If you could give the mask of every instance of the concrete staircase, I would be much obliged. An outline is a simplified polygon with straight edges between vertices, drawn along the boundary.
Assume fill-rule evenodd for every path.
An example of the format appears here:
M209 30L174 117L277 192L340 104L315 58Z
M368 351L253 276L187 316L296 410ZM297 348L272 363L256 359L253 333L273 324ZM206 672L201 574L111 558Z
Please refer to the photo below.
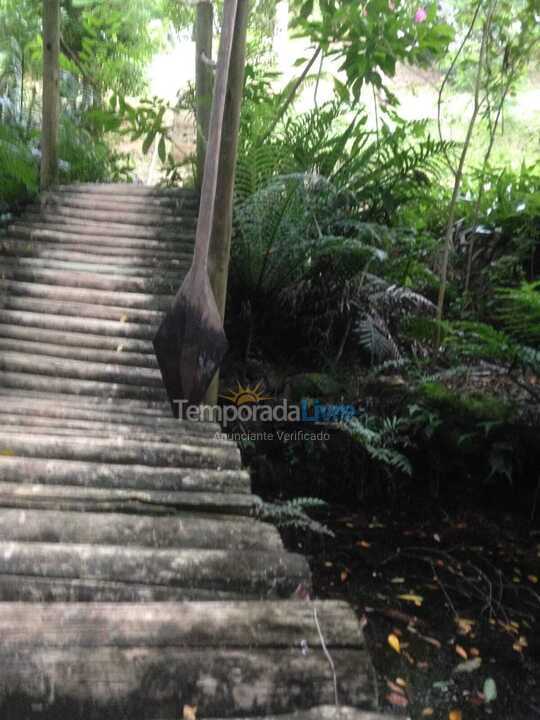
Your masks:
M361 631L353 611L342 603L301 601L310 588L310 570L304 557L286 552L275 528L255 519L257 503L235 444L221 437L217 425L173 420L153 353L152 338L191 260L198 200L191 190L160 190L128 185L60 186L10 226L0 244L0 715L5 718L170 720L182 718L185 706L197 706L197 717L241 717L307 711L306 717L356 719L382 717L341 706L371 707L374 690Z

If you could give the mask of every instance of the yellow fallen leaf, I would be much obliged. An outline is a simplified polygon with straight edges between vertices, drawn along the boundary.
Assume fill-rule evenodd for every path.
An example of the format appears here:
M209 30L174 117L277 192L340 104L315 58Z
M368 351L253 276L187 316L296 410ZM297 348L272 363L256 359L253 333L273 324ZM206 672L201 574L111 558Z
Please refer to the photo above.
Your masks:
M459 710L453 710L449 712L449 720L462 720L462 712Z
M128 321L128 316L129 315L125 314L120 317L120 322L125 323Z
M391 633L392 634L389 634L387 639L390 646L395 652L400 653L401 651L401 646L399 638L395 634Z
M528 578L529 581L534 584L537 584L539 581L538 577L534 575L529 575Z
M430 707L427 707L422 710L422 717L430 717L434 715L434 709Z
M412 594L402 594L398 596L398 598L406 601L414 603L417 607L421 606L423 602L423 597L418 595Z
M463 635L468 635L471 631L476 621L466 618L458 617L455 621L458 627L458 632Z
M15 455L14 451L9 449L2 449L4 450L0 450L0 456L10 457L14 457Z
M183 708L183 720L196 720L197 710L197 706L184 705Z

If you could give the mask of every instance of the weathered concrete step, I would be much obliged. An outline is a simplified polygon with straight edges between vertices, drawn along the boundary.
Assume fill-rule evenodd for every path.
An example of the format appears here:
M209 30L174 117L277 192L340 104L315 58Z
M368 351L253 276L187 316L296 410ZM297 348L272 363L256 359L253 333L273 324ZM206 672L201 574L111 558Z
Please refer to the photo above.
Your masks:
M181 250L171 251L154 248L150 248L146 250L120 246L118 247L103 245L95 246L90 243L72 244L55 242L48 240L29 240L22 238L8 238L0 241L0 249L6 256L25 257L38 257L46 259L61 260L76 262L103 263L120 266L151 267L160 265L173 267L191 261L193 253Z
M5 338L0 336L0 352L6 351L27 353L34 356L43 355L47 357L64 358L71 360L86 360L90 362L105 363L113 365L127 365L147 368L158 369L157 360L149 354L145 355L141 353L114 352L105 350L94 350L90 348L72 347L68 345L60 345L24 340L16 340L12 338Z
M170 492L223 493L243 494L250 492L250 479L248 473L239 469L233 470L224 470L181 467L154 467L146 465L128 465L82 461L74 461L20 456L0 455L0 476L3 482L26 484L59 485L110 489ZM9 453L9 445L3 451Z
M32 228L77 233L81 235L99 235L107 237L143 238L158 240L186 240L194 234L195 224L184 223L175 230L168 226L142 226L138 224L86 221L82 218L67 217L47 212L35 213L27 212L16 226L9 226L8 231L22 224L30 225Z
M81 232L79 227L73 232L68 232L64 229L52 230L46 226L38 227L32 224L23 224L19 222L9 226L9 238L30 242L38 242L44 241L55 243L61 247L68 244L99 249L103 248L115 248L127 250L155 252L160 251L178 253L192 253L194 245L194 234L181 235L169 240L154 240L146 238L121 237L117 235L109 235L103 234L95 235Z
M122 353L131 354L141 354L153 356L153 348L151 342L147 341L100 335L86 335L82 333L45 330L29 326L10 325L0 323L0 338L3 338L33 342L42 342L46 344L56 345L61 344L67 347L86 348L97 351L102 349L111 353L116 353L119 357Z
M368 658L359 625L351 609L341 603L266 602L236 602L65 605L4 604L1 628L5 640L0 649L0 663L5 669L0 694L0 708L6 718L32 717L37 705L42 720L57 720L61 717L89 720L148 719L179 720L185 705L197 706L198 717L261 716L304 709L314 704L335 703L335 687L337 683L340 703L370 707L375 694ZM325 720L359 720L360 716L337 716ZM332 661L332 666L321 644L319 628Z
M99 423L95 421L69 420L63 420L46 417L10 413L5 410L0 410L0 424L3 432L15 432L19 434L25 432L37 432L43 435L54 435L109 439L110 438L135 440L141 443L146 442L175 443L182 442L200 446L230 446L232 442L219 433L212 435L205 433L194 433L179 430L183 426L179 422L177 432L157 428L153 429L141 427L134 425L123 425L116 423Z
M387 714L362 710L356 707L339 705L323 705L304 710L300 710L293 713L283 714L277 714L246 718L241 719L244 720L395 720L400 717L404 720L410 720L409 716L400 716L395 714ZM230 718L227 720L240 720L239 718Z
M128 192L120 195L102 194L95 193L89 194L73 191L53 191L41 195L44 201L71 207L104 210L115 210L120 209L142 214L149 212L171 214L179 214L198 211L199 202L196 194L191 195L187 193L180 197L154 195L138 196Z
M99 272L80 272L72 270L31 268L15 264L4 263L2 270L2 276L6 280L64 286L69 287L102 290L108 292L129 292L153 295L169 296L169 302L182 282L182 272L169 279L162 279L158 277L136 278L122 275L106 274Z
M91 334L117 338L128 338L152 341L156 333L157 323L152 324L117 320L105 320L87 317L78 317L41 312L35 312L12 310L0 308L0 324L15 324L21 326L56 331L83 333L87 331Z
M182 511L207 514L251 516L255 508L260 502L259 498L250 494L237 493L166 491L86 487L38 484L25 484L0 482L0 507L26 509L40 509L97 512L118 512L167 515Z
M32 401L43 401L48 407L52 403L62 408L76 409L110 413L111 418L130 415L137 419L145 417L160 422L164 419L173 420L169 403L164 401L151 401L142 399L110 398L105 398L90 396L83 396L79 397L72 394L60 392L56 393L10 388L0 383L0 395L2 402L14 398L21 402Z
M104 210L93 207L80 207L61 203L45 202L40 205L32 205L27 208L26 215L53 215L59 218L82 220L86 219L90 222L102 222L155 227L159 226L173 230L181 228L193 227L196 222L196 213L192 210L179 210L173 213L166 212L147 206L144 212L135 212L127 206L118 206L114 208Z
M143 445L134 441L112 438L108 439L79 437L66 439L34 433L31 435L6 432L0 428L0 447L4 448L4 454L11 454L16 457L22 456L26 457L73 460L103 463L132 464L165 467L180 467L222 469L240 469L241 465L239 450L234 442L224 446L201 447L180 441L175 445L157 442L148 442Z
M15 311L36 313L50 315L72 316L76 318L87 318L124 323L145 324L157 328L163 317L163 313L159 311L136 309L129 309L119 306L108 306L89 303L67 303L57 300L38 299L24 296L8 295L0 298L0 309Z
M164 402L166 398L165 391L156 388L116 383L81 380L66 378L59 378L48 375L40 375L27 372L5 372L0 370L0 383L7 388L36 392L61 394L66 393L78 396L92 396L98 399L109 399L116 398L137 400L141 399Z
M159 549L166 548L214 549L275 552L283 552L283 546L278 531L272 525L247 518L230 519L226 517L212 518L186 514L171 516L145 516L114 513L87 513L47 510L30 510L0 509L0 539L4 542L37 542L139 546Z
M109 382L113 384L134 385L145 393L147 389L154 388L161 391L163 387L159 371L149 368L121 365L110 365L103 363L95 363L79 360L38 356L39 357L17 352L5 352L0 355L0 370L7 372L25 372L33 374L61 378Z
M210 419L186 420L178 420L172 417L168 403L157 411L140 405L116 401L114 405L107 403L89 403L87 398L77 398L75 403L70 396L48 395L44 398L32 396L28 397L15 392L10 393L7 389L0 388L1 405L4 411L40 417L102 422L113 425L133 426L137 428L151 429L157 432L163 431L191 434L208 434L214 435L220 431L220 425ZM166 406L167 412L163 411Z
M126 309L138 309L160 311L164 312L168 310L172 299L170 295L159 296L148 293L138 293L114 291L107 291L75 286L64 286L60 284L50 282L50 278L45 278L43 282L28 282L13 280L0 279L0 296L12 296L45 299L70 303L84 303L105 306L120 307Z
M62 194L67 193L71 194L78 193L85 197L101 196L110 197L124 196L127 198L143 198L145 202L150 198L155 198L160 200L167 199L172 199L178 202L198 202L198 193L192 189L184 188L160 188L128 183L82 183L80 184L70 184L57 186L54 191Z
M41 578L41 588L35 590L34 601L59 600L60 591L68 601L106 601L110 599L124 600L123 587L131 596L130 585L143 586L147 596L151 599L153 586L158 586L162 599L208 599L211 592L225 595L229 593L250 598L290 597L301 582L310 585L310 572L305 557L284 552L186 549L157 549L153 548L79 544L4 542L0 541L0 601L26 601L26 592L18 590L14 581L18 578L24 579ZM80 580L93 584L93 592L88 595L82 594L71 585L71 580ZM111 599L109 583L115 583L115 593Z
M62 259L48 258L43 255L33 256L22 254L17 256L2 256L2 263L3 273L10 268L20 268L57 270L130 277L137 278L154 278L157 274L161 280L167 279L170 284L181 282L191 263L191 260L179 261L171 261L165 264L160 262L156 263L148 262L141 264L123 262L116 264L105 262L98 257L94 259L90 256L81 260L70 260L65 254Z

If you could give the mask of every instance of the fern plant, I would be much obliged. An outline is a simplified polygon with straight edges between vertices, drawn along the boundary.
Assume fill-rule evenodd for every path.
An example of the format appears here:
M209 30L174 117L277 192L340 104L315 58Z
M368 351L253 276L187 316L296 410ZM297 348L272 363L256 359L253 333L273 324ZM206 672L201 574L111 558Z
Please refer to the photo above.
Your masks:
M257 509L257 515L260 519L271 522L281 528L294 528L298 530L308 531L317 534L334 537L334 533L326 526L310 517L307 513L308 510L320 510L326 508L327 504L320 499L307 497L303 497L281 502L263 502Z
M398 333L401 323L412 317L424 314L433 315L435 310L433 303L422 295L410 289L387 283L379 277L371 277L365 288L361 301L357 302L357 309L359 316L355 328L360 346L369 353L373 365L389 360L400 360L402 356L402 351L399 344Z
M532 283L524 283L518 288L505 288L498 291L496 296L500 303L498 317L509 334L516 339L532 345L538 345L540 341L540 280Z
M354 439L360 443L370 458L390 472L397 470L406 476L412 476L412 467L408 458L399 450L408 443L406 432L406 421L402 418L392 417L380 418L362 418L356 417L351 419L344 425L344 429L351 434Z

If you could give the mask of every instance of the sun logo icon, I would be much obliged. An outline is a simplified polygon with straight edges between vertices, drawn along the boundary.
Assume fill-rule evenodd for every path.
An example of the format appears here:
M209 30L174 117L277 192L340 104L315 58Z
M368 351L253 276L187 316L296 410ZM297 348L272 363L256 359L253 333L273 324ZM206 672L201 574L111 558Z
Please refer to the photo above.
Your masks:
M272 396L266 395L264 393L264 385L262 381L259 381L255 387L243 386L238 381L236 390L230 391L226 394L220 396L222 399L227 400L238 407L249 404L255 404L262 401L269 400L273 400Z

